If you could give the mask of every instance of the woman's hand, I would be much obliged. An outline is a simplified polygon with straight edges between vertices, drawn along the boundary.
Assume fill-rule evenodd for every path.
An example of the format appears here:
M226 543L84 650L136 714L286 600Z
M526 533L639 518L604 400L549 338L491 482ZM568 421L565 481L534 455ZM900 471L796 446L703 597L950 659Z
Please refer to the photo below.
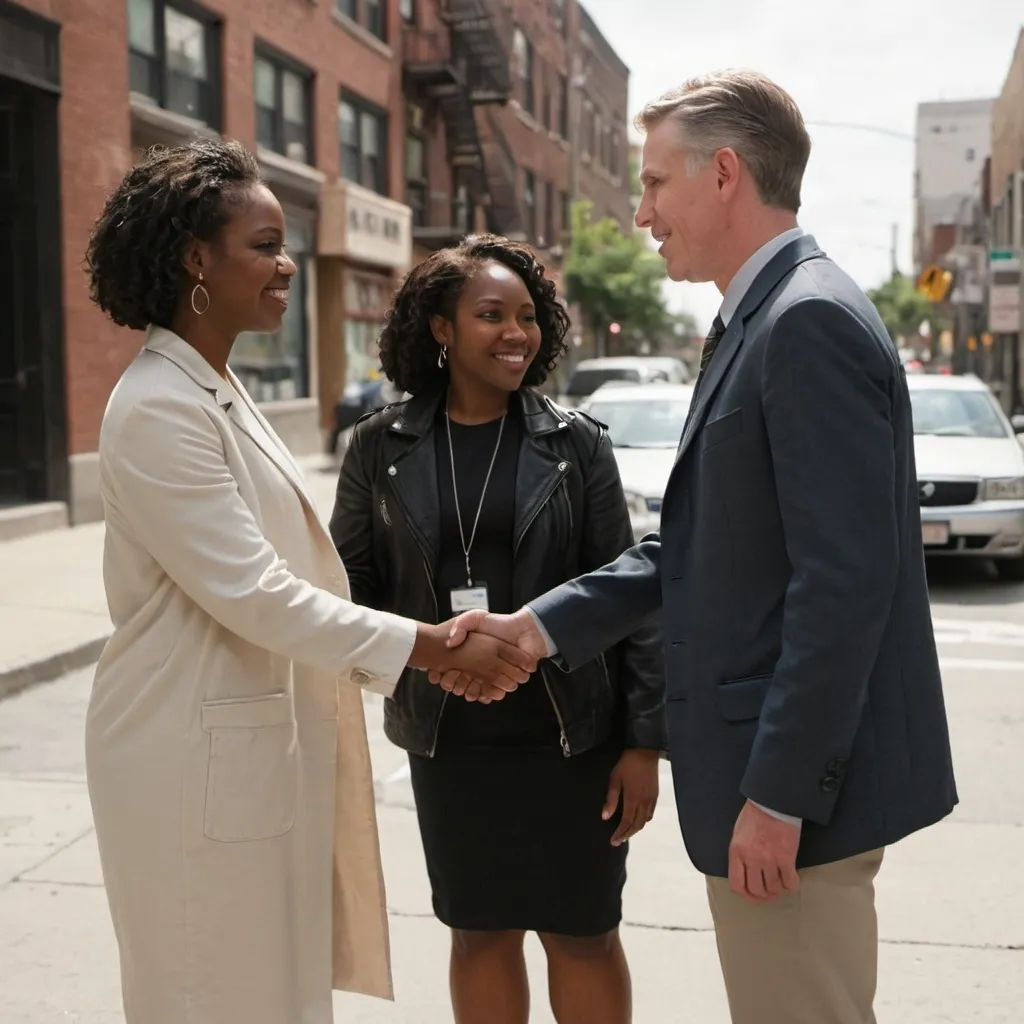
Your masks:
M622 754L610 776L608 793L601 817L607 821L613 816L621 800L622 804L621 820L611 840L612 846L618 846L639 832L653 817L659 793L659 764L660 756L658 751L641 749L627 749Z
M420 623L408 666L429 671L432 680L442 681L443 687L471 700L499 700L527 680L536 668L536 660L513 644L483 633L473 633L456 648L448 647L451 623L433 626Z

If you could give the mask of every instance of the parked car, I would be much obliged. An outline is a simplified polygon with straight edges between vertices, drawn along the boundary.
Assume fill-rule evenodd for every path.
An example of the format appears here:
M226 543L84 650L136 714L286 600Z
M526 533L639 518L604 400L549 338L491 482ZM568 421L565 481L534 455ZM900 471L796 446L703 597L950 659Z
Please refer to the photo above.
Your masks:
M349 382L336 403L331 433L328 442L328 454L336 454L339 440L364 414L401 400L402 395L384 376L375 379Z
M560 403L569 407L576 406L589 397L602 385L612 382L643 384L662 382L681 384L689 383L689 371L681 360L669 357L638 357L605 357L581 360L573 369L563 394L559 396Z
M1000 575L1009 580L1024 580L1024 450L1014 431L1022 433L1023 421L1012 427L989 388L974 376L908 376L913 413L919 494L925 550L929 556L951 556L993 559Z
M673 465L694 390L691 385L658 383L642 386L608 383L599 389L580 408L607 426L625 492L635 539L659 528L661 507L665 488Z

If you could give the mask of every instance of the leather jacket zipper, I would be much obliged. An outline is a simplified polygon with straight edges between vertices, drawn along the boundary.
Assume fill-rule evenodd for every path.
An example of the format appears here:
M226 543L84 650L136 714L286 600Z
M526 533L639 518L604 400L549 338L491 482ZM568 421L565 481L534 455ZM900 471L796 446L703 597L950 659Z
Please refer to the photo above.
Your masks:
M569 464L563 461L559 466L560 474L554 485L549 488L526 523L515 545L513 557L513 563L518 556L518 551L523 539L539 514L561 484ZM564 757L568 758L572 755L566 732L563 717L548 679L541 666L539 671L558 723L560 732L560 745ZM571 522L571 506L569 512Z

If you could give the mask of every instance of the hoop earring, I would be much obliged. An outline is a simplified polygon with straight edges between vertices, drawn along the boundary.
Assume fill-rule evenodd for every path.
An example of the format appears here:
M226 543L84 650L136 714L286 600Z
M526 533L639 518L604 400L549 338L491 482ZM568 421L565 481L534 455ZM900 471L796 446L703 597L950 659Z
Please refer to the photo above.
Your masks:
M196 284L191 293L191 305L194 312L200 316L207 312L210 307L211 298L208 291L202 283L203 279L201 271L199 277L199 283ZM205 298L205 306L201 309L197 308L196 296L200 291Z
M441 344L437 364L438 368L444 368L447 361L447 346Z

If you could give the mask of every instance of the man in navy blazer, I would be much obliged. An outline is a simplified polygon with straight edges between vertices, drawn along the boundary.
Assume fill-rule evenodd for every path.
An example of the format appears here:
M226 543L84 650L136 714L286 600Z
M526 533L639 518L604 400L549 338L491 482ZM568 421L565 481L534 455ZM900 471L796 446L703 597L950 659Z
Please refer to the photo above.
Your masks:
M568 582L509 618L469 612L460 625L502 634L533 653L574 669L660 612L665 635L670 752L681 830L692 861L706 877L731 1011L736 1024L866 1024L872 1020L878 946L873 883L885 847L951 813L957 799L924 567L909 395L900 359L875 309L857 285L797 225L801 182L811 146L800 112L789 95L762 75L730 71L690 81L647 107L637 121L646 134L638 225L651 229L673 280L714 281L723 295L664 500L660 530L599 571Z

